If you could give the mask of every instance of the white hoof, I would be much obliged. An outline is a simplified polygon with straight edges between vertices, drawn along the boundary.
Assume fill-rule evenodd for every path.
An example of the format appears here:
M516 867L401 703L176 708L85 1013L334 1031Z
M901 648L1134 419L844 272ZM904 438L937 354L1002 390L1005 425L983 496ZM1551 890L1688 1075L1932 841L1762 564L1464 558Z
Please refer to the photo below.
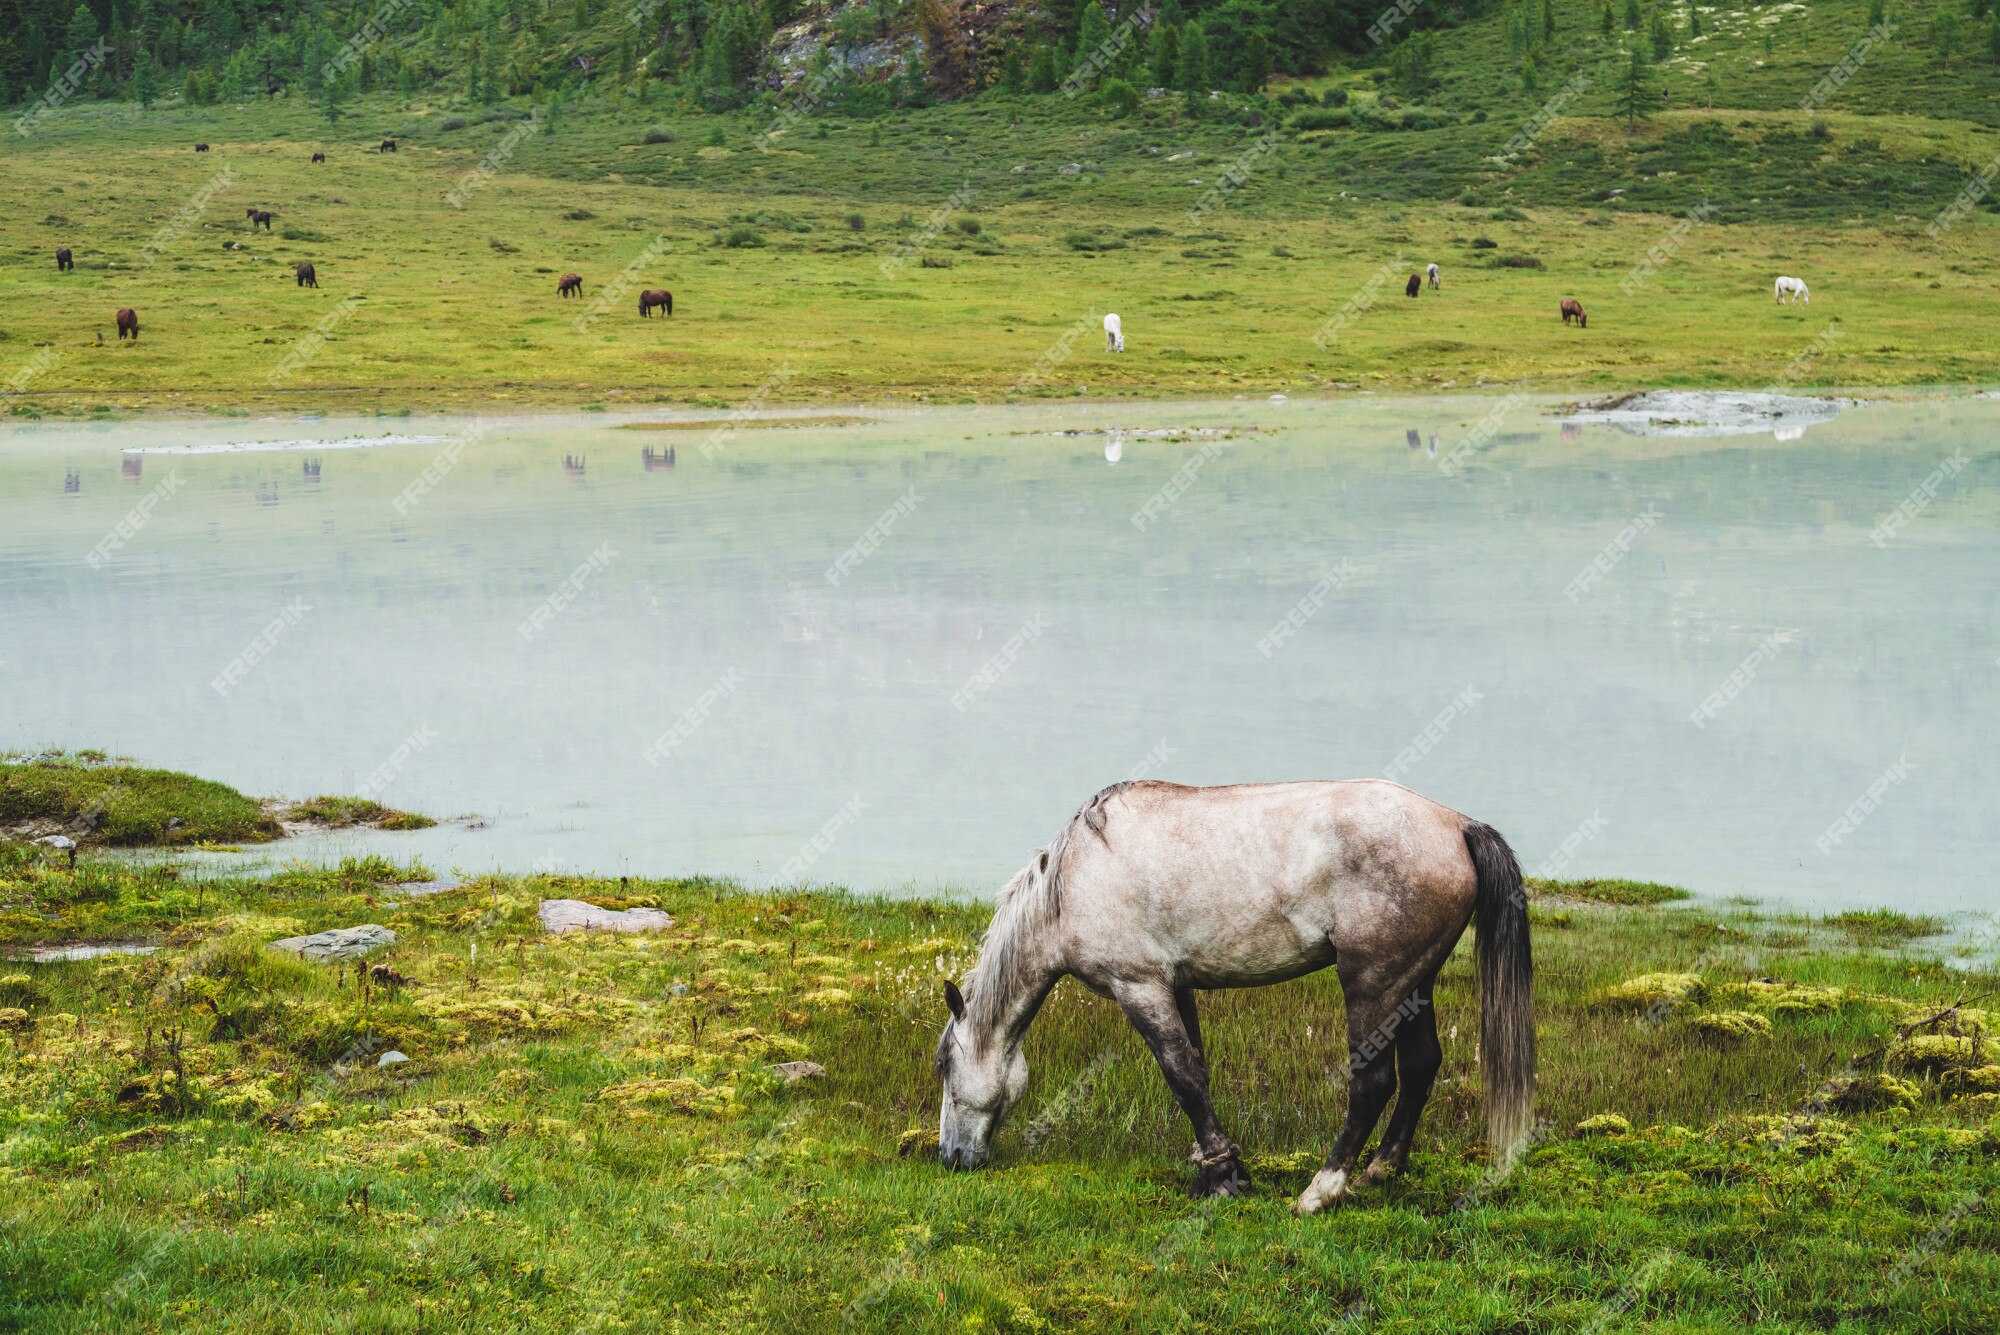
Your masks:
M1345 1172L1322 1168L1295 1203L1295 1212L1300 1215L1310 1215L1338 1202L1347 1195L1348 1176Z

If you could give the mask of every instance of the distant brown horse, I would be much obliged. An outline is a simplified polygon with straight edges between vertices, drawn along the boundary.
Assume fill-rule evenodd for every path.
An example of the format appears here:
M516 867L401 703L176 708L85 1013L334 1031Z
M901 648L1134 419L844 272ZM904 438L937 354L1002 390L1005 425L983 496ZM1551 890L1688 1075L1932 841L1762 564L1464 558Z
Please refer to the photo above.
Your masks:
M572 295L581 296L582 285L583 281L580 275L573 273L565 273L559 280L558 293L560 298Z
M1587 328L1587 317L1579 302L1571 298L1566 298L1561 301L1560 308L1563 321L1567 326L1573 317L1580 328Z
M663 308L667 316L671 317L673 313L673 297L670 291L662 289L643 290L639 298L639 312L642 318L650 318L650 311L656 307Z
M295 266L296 286L318 288L315 269L313 264L309 262L301 262Z
M317 164L324 164L327 160L326 154L322 151L315 151L311 156L310 163Z
M251 220L253 232L261 224L266 231L270 231L273 216L271 212L252 207L246 209L246 216Z
M200 153L206 153L210 151L210 147L206 142L201 142L194 145L194 151Z
M378 147L378 152L386 153L398 151L396 140L392 138L385 138L380 143Z
M69 271L74 268L74 264L71 250L65 247L56 249L55 256L59 271Z
M1415 298L1419 296L1422 284L1419 275L1413 273L1409 276L1406 286L1406 295L1410 298Z
M135 343L139 335L139 325L136 313L132 308L120 308L115 315L119 341L123 341L129 335Z

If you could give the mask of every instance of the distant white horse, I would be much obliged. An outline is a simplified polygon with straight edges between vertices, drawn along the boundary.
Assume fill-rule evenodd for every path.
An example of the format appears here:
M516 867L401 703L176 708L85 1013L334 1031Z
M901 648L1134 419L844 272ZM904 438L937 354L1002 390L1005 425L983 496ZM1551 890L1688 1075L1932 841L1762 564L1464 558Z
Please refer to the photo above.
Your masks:
M1104 318L1103 325L1107 339L1107 351L1120 353L1124 352L1124 342L1122 334L1122 321L1117 313L1109 313Z
M1807 284L1798 278L1787 276L1781 276L1776 279L1774 287L1775 300L1780 304L1788 304L1790 299L1796 299L1804 304L1810 304L1811 296Z
M1426 266L1426 273L1429 287L1434 290L1439 290L1441 286L1439 265L1433 261Z

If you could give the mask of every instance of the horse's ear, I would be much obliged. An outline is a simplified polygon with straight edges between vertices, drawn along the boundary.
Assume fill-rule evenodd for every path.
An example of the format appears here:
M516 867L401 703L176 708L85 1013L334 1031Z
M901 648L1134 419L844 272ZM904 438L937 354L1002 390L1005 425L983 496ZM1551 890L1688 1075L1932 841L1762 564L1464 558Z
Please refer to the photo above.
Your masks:
M957 985L952 980L946 980L944 984L944 994L947 1005L953 1017L962 1020L965 1014L965 1001Z

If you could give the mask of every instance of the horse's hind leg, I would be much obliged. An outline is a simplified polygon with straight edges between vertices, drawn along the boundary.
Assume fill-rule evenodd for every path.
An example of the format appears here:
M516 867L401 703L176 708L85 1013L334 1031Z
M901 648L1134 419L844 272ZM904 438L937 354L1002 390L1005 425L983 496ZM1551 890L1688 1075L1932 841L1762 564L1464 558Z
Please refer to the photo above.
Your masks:
M1396 1104L1380 1143L1361 1181L1374 1185L1403 1170L1412 1146L1416 1129L1442 1061L1442 1050L1438 1037L1433 995L1435 976L1425 981L1414 996L1417 1012L1400 1025L1395 1036L1395 1056L1399 1091Z
M1192 992L1185 989L1176 992L1162 985L1114 984L1113 997L1148 1044L1171 1090L1195 1131L1196 1143L1192 1158L1199 1168L1192 1189L1193 1196L1239 1195L1249 1183L1240 1163L1240 1150L1221 1129L1209 1095L1208 1072L1200 1044Z
M1299 1214L1312 1214L1346 1197L1354 1164L1396 1087L1393 1037L1402 1020L1403 1009L1396 998L1359 997L1347 978L1342 979L1348 1000L1349 1071L1348 1112L1325 1164L1294 1204Z

